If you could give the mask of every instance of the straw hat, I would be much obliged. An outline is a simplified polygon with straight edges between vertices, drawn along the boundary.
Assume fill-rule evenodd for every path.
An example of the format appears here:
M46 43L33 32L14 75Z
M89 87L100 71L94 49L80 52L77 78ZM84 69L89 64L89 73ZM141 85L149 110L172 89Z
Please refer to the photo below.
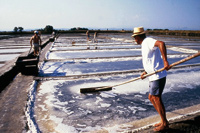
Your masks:
M143 27L135 27L133 31L133 33L132 37L136 36L137 35L145 34L147 32L145 32Z

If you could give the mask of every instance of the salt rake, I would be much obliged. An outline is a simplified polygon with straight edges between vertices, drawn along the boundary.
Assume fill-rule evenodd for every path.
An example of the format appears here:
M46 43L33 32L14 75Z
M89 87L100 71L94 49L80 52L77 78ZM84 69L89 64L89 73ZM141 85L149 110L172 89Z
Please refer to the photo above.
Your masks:
M125 84L141 79L141 77L137 77L137 78L132 79L125 82L122 82L122 83L111 86L104 86L94 87L84 88L80 88L80 93L88 93L92 92L105 91L112 90L113 87L119 86ZM192 55L181 60L174 63L169 66L169 68L171 68L177 65L187 61L194 58L198 56L200 56L200 52L197 53ZM154 72L144 75L143 76L144 78L152 75L162 71L166 69L162 68Z

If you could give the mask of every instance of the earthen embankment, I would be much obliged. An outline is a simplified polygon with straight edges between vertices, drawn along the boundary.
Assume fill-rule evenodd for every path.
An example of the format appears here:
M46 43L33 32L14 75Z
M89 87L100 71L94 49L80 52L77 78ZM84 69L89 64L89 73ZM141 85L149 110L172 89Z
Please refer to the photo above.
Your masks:
M25 113L28 96L27 97L28 90L34 81L34 76L32 75L25 75L21 73L20 72L18 66L16 65L16 61L17 61L19 57L27 56L28 52L29 51L25 52L15 59L10 61L6 62L4 66L0 68L0 81L1 79L0 86L0 91L0 109L1 107L0 114L1 118L0 119L0 132L8 133L15 132L19 133L22 132L26 132L28 129L26 122ZM51 37L44 41L42 45L42 49L44 49L49 46L47 45L56 37ZM46 54L42 52L41 54ZM41 56L44 57L44 55Z

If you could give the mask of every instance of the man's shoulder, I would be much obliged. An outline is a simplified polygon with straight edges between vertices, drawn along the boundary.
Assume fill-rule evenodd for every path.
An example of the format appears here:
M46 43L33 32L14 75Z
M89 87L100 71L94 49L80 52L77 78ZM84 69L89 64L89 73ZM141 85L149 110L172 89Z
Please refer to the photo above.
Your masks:
M144 43L149 43L147 44L152 43L154 44L157 40L153 38L149 37L148 37L144 39Z
M143 40L150 41L157 41L157 40L151 37L147 37Z

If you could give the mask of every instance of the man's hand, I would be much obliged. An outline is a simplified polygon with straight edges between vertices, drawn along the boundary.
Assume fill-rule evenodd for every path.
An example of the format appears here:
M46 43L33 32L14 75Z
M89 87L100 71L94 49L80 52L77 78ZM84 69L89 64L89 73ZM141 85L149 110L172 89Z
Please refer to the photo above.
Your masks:
M172 68L170 66L168 62L169 61L164 61L164 69L168 71L168 70Z
M145 71L141 74L141 77L140 75L141 79L145 79L147 77L142 77L148 73Z

